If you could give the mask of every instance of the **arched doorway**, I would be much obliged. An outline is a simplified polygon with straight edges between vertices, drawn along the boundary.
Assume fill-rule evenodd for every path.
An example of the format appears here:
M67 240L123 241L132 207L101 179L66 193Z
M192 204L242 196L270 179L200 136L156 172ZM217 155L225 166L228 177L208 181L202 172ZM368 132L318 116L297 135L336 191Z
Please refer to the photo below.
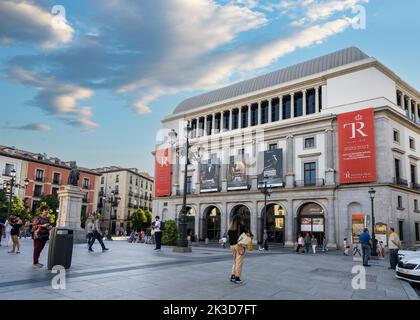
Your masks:
M268 241L272 243L278 243L284 245L285 225L285 211L280 204L268 204L267 207L266 228L268 235ZM264 219L264 214L265 212L263 208L262 216Z
M209 206L205 211L206 231L206 237L210 240L219 240L221 237L220 233L221 231L221 215L220 211L217 207L213 206Z
M194 208L193 207L189 207L187 206L186 222L187 224L187 236L191 231L194 236L195 233L195 220L196 212Z
M322 244L322 240L325 235L325 213L322 207L316 203L307 203L302 206L299 211L298 220L298 233L302 233L304 234L308 232L312 235L314 235L318 242L318 244Z
M233 216L238 214L242 216L242 219L246 228L246 229L251 230L251 216L250 211L247 206L243 205L238 205L234 207L231 212L231 219Z

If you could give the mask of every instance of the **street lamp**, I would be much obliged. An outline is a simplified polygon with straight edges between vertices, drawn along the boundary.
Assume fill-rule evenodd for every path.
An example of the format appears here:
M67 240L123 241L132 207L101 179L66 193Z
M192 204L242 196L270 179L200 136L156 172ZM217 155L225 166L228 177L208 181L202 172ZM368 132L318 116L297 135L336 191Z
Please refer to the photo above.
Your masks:
M187 223L186 219L187 215L187 208L186 204L187 200L187 182L188 166L190 158L196 160L200 160L202 156L202 148L198 147L195 153L190 151L191 145L189 141L189 133L193 130L188 120L185 130L186 136L186 140L185 144L177 153L178 155L185 156L184 175L183 198L183 202L182 207L179 218L179 238L177 241L176 247L174 247L174 252L190 252L192 251L190 247L188 247L187 234ZM173 128L169 135L171 144L173 147L176 143L178 135Z
M263 224L261 228L261 235L262 245L264 245L264 232L267 232L267 236L268 236L268 232L266 224L267 214L267 197L270 197L272 192L272 187L267 185L268 179L267 175L266 177L265 175L263 181L264 183L263 188L260 189L260 190L264 195L264 211ZM267 250L268 248L268 238L267 240Z
M372 249L371 256L377 256L376 248L377 244L377 242L375 236L375 225L374 206L374 200L376 191L375 189L371 187L369 191L368 190L371 201L371 206L372 224Z
M17 184L16 181L16 169L12 169L8 175L12 178L8 181L3 182L3 188L7 187L6 188L6 192L10 193L9 194L8 212L8 216L12 215L11 214L12 203L13 197L13 192L15 188L25 188L27 187L29 183L29 179L27 177L24 181L24 185Z

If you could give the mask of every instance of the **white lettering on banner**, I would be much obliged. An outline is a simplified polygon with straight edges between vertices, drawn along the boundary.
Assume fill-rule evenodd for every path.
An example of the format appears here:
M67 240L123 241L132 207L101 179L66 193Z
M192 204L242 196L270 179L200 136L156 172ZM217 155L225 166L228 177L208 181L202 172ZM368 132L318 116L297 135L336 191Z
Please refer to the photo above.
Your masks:
M161 167L168 166L168 157L161 157L160 163Z
M362 130L365 126L365 123L363 122L354 122L352 123L348 123L343 125L343 128L345 128L350 125L352 128L352 137L351 135L350 139L355 139L356 137L356 132L358 132L361 136L365 137L369 136L362 131ZM358 128L356 128L357 123L359 125L361 126Z

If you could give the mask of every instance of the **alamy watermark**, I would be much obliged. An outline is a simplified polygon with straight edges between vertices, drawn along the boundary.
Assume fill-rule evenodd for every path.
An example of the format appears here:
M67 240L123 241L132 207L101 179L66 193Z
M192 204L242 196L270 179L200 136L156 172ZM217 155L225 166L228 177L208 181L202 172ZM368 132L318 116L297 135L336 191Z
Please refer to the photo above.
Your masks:
M52 27L55 29L63 29L67 27L66 12L65 7L61 5L54 5L51 10L51 15L52 13L53 17L51 21Z
M66 288L66 269L61 265L56 265L52 267L51 273L56 274L58 274L52 278L51 283L52 289L57 290L65 290Z

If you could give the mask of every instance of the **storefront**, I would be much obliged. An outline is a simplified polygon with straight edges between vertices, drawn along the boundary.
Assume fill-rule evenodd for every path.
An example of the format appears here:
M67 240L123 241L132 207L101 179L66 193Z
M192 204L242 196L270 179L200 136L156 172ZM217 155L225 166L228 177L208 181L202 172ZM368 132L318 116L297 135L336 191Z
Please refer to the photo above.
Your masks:
M280 204L268 204L267 207L266 228L268 235L268 241L272 243L276 243L284 245L285 239L285 211ZM263 213L264 215L264 210Z
M221 237L221 215L220 211L217 207L213 206L210 206L205 210L204 215L206 223L206 231L205 229L206 238L210 240L219 240Z
M298 218L298 234L304 234L309 233L310 235L314 235L318 242L318 244L322 244L322 240L325 235L325 218L324 211L321 206L315 203L307 203L300 208Z

